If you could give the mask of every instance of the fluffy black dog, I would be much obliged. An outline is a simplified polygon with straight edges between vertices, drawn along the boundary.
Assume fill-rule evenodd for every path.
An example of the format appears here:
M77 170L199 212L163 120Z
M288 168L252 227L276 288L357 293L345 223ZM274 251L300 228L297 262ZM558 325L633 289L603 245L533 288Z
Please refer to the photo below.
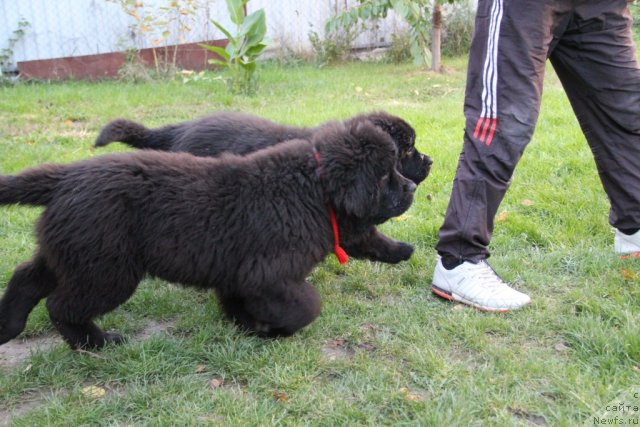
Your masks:
M294 139L245 156L226 155L219 158L203 158L187 154L150 151L103 156L67 165L43 165L12 176L0 176L0 204L22 204L46 206L37 226L38 247L32 259L17 267L0 302L0 345L17 336L24 328L27 316L40 299L44 298L52 322L72 348L100 347L108 343L121 343L122 337L116 333L106 333L95 325L94 319L126 302L146 274L190 286L214 289L225 312L243 328L262 336L289 336L318 317L321 304L318 292L305 279L311 271L337 244L331 221L333 211L339 227L339 243L356 251L363 247L400 260L411 256L411 247L379 235L374 226L402 213L411 205L416 184L396 172L397 150L391 136L366 120L351 124L333 123L314 133L310 141Z
M324 125L312 128L300 128L278 124L265 119L244 113L228 112L221 112L197 120L164 126L159 128L149 129L138 123L124 119L117 119L107 124L101 131L95 142L95 147L104 146L116 140L137 148L190 153L199 156L216 157L223 153L245 154L292 139L308 139ZM415 131L408 123L399 117L383 112L375 112L356 116L346 121L347 125L364 120L369 120L389 134L396 143L399 161L398 169L401 174L418 184L427 177L432 161L430 157L420 153L415 147Z

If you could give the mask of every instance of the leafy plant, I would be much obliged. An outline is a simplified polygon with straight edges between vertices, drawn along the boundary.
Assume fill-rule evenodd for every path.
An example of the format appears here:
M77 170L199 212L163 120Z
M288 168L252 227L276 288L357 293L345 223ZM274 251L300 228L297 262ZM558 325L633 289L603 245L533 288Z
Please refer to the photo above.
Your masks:
M11 58L13 57L15 45L23 38L26 33L26 29L30 26L29 22L22 17L18 23L18 28L15 30L13 32L7 41L7 47L0 50L0 81L5 81L4 72L8 67L11 63Z
M387 62L395 64L398 64L406 62L411 59L410 42L407 32L400 32L398 33L393 33L391 36L391 42L385 56Z
M134 49L139 50L142 46L151 45L154 69L157 76L172 76L177 70L176 62L179 44L185 42L188 34L192 30L190 19L195 16L197 10L204 6L201 0L167 0L164 6L160 5L150 6L138 0L107 0L113 3L117 4L134 20L129 29L135 45ZM141 59L137 56L128 58L141 64ZM130 61L125 65L129 68L136 68L135 64ZM169 42L173 39L178 40L171 47ZM173 33L169 28L175 28ZM129 46L128 51L133 50Z
M314 60L319 66L324 66L328 64L332 64L343 61L346 59L350 51L351 44L355 36L351 28L343 28L342 31L326 32L323 38L314 30L310 30L308 34L308 38L311 44L313 50Z
M123 65L118 70L118 76L119 80L130 83L140 83L152 81L153 77L149 69L140 59L138 55L138 51L135 49L126 49Z
M245 17L245 6L249 0L226 0L227 7L232 21L236 26L235 36L214 19L210 21L228 38L228 43L225 48L200 43L201 47L219 55L220 59L214 58L209 60L210 64L223 66L229 70L230 76L227 80L227 86L232 94L254 94L257 86L256 75L256 59L268 45L263 41L266 33L266 22L264 10L260 9Z
M400 0L358 0L358 5L344 12L329 20L326 25L327 31L331 32L341 28L347 28L355 24L360 20L364 21L375 18L386 17L389 10L393 10L399 16L405 20L410 26L408 33L410 42L410 51L416 65L424 65L429 63L432 57L432 50L429 46L432 40L431 29L435 32L433 39L439 41L440 19L431 20L432 13L429 7L433 6L433 10L436 17L440 17L440 6L445 3L454 3L456 0ZM439 44L435 53L439 59Z
M447 11L446 18L443 29L442 51L444 55L455 56L465 54L469 51L474 28L475 9L470 1L460 1L450 7Z

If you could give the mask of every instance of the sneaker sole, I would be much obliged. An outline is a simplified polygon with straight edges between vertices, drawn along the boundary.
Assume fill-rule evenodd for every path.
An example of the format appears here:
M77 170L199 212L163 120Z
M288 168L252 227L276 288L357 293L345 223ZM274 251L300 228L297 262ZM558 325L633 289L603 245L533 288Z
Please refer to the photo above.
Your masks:
M640 259L640 252L629 252L631 253L623 254L618 254L621 255L621 259L625 260L630 259Z
M478 310L485 312L490 312L494 313L499 312L509 312L514 309L497 309L485 307L467 300L452 293L444 290L433 284L431 290L437 295L445 299L462 303L470 306Z

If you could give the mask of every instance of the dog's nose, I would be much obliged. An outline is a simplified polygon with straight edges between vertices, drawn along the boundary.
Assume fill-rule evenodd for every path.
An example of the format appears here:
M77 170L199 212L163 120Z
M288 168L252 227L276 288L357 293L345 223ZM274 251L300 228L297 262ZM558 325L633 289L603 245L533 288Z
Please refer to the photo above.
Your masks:
M422 154L422 159L423 163L427 166L431 166L433 162L433 159L430 157L426 155Z

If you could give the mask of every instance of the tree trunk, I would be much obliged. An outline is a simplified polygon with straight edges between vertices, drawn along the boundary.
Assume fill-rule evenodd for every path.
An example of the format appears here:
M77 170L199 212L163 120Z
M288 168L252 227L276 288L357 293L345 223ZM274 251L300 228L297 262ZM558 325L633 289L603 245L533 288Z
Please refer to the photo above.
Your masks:
M441 5L436 1L433 6L432 21L432 70L438 72L441 70L441 44L442 22L442 12Z

